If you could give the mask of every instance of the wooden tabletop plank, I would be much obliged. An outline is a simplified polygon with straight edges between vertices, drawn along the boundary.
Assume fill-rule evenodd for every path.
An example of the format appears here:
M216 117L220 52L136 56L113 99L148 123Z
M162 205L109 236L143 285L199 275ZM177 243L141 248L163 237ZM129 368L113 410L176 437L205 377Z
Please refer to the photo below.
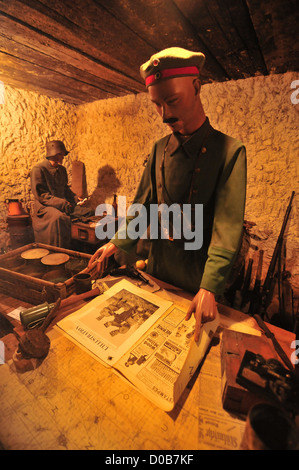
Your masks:
M52 328L47 334L51 341L50 352L46 358L36 369L23 373L16 373L14 365L11 360L0 366L0 447L7 449L79 449L124 450L169 450L236 449L240 447L244 432L245 418L226 411L222 408L221 383L221 335L213 340L205 359L192 378L172 412L166 413L155 406L112 369L105 366L57 330ZM259 335L261 331L252 317L225 306L219 305L221 327ZM171 299L182 308L187 308L191 295L176 289L167 291L163 289L159 293L164 299ZM273 327L278 338L288 347L294 335L279 328ZM7 305L8 300L0 296L0 306ZM12 301L11 308L17 305ZM220 437L226 435L226 440Z

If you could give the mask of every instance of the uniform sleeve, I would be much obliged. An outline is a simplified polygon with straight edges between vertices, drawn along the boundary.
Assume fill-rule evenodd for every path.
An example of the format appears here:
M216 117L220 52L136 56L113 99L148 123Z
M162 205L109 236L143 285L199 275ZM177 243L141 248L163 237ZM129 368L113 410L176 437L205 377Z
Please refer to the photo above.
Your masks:
M240 244L243 227L246 193L246 151L244 145L234 152L233 157L226 164L222 173L217 191L212 236L208 251L208 256L200 286L216 294L222 294L225 288L228 277L236 257Z
M65 189L65 199L73 205L77 204L78 198L75 193L71 190L68 184L66 184Z
M70 213L70 206L69 202L65 199L57 197L52 195L48 187L46 180L43 175L42 169L39 167L34 167L31 172L31 189L34 196L42 205L54 207L59 210L63 212Z
M148 216L150 211L149 210L150 204L156 202L155 177L155 164L156 146L154 146L150 155L149 159L145 168L134 199L133 204L140 204L144 206L146 210L146 215ZM119 230L111 240L111 242L119 248L128 253L132 250L137 243L139 239L130 239L127 232L127 229L130 222L134 217L132 216L127 216L126 219ZM148 226L149 222L147 219L146 226Z

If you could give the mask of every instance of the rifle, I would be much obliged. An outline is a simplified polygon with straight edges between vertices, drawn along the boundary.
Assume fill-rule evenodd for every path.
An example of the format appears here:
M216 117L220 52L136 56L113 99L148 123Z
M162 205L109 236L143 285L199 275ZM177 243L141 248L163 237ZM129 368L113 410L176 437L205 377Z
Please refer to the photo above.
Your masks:
M295 193L294 191L293 191L286 211L280 233L278 238L276 244L270 263L265 280L263 286L258 310L262 309L261 313L261 317L264 318L265 314L270 303L275 281L275 270L278 259L280 255L283 243L284 238L284 234L292 207L292 203Z
M252 267L253 263L253 259L251 257L248 261L248 264L246 272L243 286L241 291L242 299L240 310L242 310L248 302L250 298L250 294L249 292L251 281Z
M241 268L234 281L230 286L225 292L224 294L225 298L229 303L229 304L232 308L239 309L241 300L240 299L241 288L243 284L244 280L245 272L245 262L243 262Z
M251 300L249 308L249 313L253 314L257 310L261 293L261 287L262 267L264 250L260 250L259 255L258 265L256 273L255 282L253 290L251 296Z

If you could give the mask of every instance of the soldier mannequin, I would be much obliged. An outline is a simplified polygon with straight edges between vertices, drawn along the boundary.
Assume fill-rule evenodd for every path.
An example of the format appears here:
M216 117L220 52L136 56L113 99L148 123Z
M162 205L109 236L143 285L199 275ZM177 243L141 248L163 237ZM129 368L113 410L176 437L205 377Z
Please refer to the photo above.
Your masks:
M196 294L191 303L186 316L187 321L194 312L196 323L194 339L198 341L201 324L214 319L217 313L217 309L215 296L222 293L238 250L241 238L244 214L246 182L246 152L242 143L213 129L206 116L200 98L201 83L198 77L204 61L204 55L179 48L170 48L154 55L141 68L141 74L145 81L149 96L163 120L171 129L172 134L162 139L155 144L137 191L134 202L143 204L148 208L150 204L165 202L164 189L169 197L167 203L180 203L203 204L203 223L204 241L202 249L192 252L184 251L180 242L165 240L152 240L147 272L158 278ZM129 253L135 242L121 239L116 235L112 241L100 248L92 257L90 264L98 259L98 270L102 270L108 258L119 248ZM164 181L161 169L164 164Z
M34 233L36 242L42 243L59 247L70 248L71 238L71 215L80 216L89 216L94 214L89 208L79 207L81 203L79 199L71 190L68 185L68 178L66 168L62 165L64 157L69 153L66 149L64 143L60 141L51 141L46 143L46 159L33 167L31 174L31 189L35 199L34 210L34 214L32 220Z

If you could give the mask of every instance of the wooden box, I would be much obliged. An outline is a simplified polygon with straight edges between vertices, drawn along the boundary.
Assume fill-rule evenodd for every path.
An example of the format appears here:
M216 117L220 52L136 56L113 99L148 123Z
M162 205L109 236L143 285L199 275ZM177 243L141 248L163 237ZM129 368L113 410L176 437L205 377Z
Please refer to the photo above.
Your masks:
M97 224L102 220L105 222L106 230L112 225L112 228L116 230L116 223L117 219L111 216L101 217L94 216L89 218L87 223L79 221L73 221L71 227L71 234L72 240L75 240L92 245L96 247L99 246L108 241L107 237L106 239L101 240L96 237L95 229Z
M92 222L88 224L80 222L74 222L76 223L72 223L71 230L71 236L73 240L77 240L82 242L87 243L94 245L99 245L101 241L97 239L95 233L95 226Z
M63 299L74 293L75 289L74 285L73 276L76 272L88 272L95 275L95 268L89 269L87 265L91 255L61 248L37 243L31 243L0 256L0 292L14 298L18 298L34 305L46 302L55 302L59 297ZM70 268L66 268L66 264L59 267L60 271L64 269L62 280L57 275L57 279L51 279L49 272L54 267L43 266L40 260L34 260L34 264L31 265L29 261L22 259L21 253L34 248L45 248L50 254L57 253L62 253L69 256L68 266L75 263L80 268L75 271Z
M243 333L225 329L223 333L221 345L221 371L222 377L221 381L222 395L222 400L223 408L229 411L234 411L241 414L246 414L253 405L261 401L267 401L260 396L253 393L240 385L235 381L244 355L246 350L262 355L266 360L272 358L277 358L277 355L272 344L264 335L258 336Z

